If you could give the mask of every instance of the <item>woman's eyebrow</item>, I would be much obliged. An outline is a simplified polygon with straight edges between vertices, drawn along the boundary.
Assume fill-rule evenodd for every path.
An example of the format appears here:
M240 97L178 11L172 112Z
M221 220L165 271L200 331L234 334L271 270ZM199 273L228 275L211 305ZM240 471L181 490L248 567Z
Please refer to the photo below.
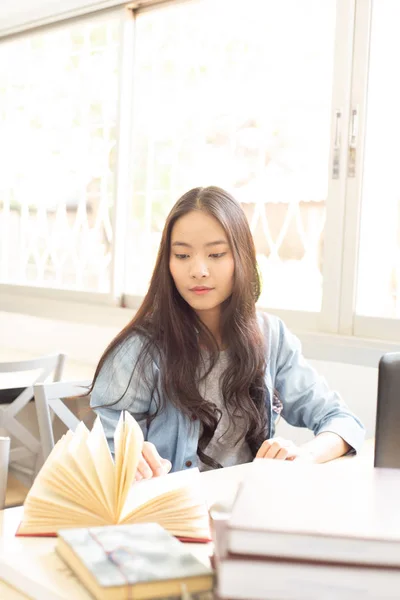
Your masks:
M229 243L225 240L217 240L215 241L206 243L205 246L208 247L218 245L226 245Z
M217 240L215 241L206 243L204 246L207 247L219 245L228 245L228 242L225 240ZM190 248L192 248L193 247L189 244L185 242L180 241L176 241L172 243L172 247L178 246Z
M172 243L172 246L181 246L189 248L193 247L189 244L184 242L178 241L176 241Z

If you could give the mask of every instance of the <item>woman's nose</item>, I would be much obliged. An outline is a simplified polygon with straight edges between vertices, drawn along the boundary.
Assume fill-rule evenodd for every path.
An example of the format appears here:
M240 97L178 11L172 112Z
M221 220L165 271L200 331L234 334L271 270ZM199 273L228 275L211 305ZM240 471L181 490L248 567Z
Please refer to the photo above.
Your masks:
M209 274L207 266L203 260L197 259L199 260L194 260L191 266L190 272L190 276L193 278L201 278L208 277Z

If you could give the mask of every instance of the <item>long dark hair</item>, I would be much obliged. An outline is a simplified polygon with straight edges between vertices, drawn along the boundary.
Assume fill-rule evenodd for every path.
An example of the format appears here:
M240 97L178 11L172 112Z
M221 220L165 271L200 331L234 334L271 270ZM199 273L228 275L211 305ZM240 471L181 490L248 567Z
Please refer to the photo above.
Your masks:
M254 456L265 438L268 422L265 400L266 388L264 378L266 363L266 345L257 322L255 303L260 293L260 281L257 267L254 243L246 217L239 203L223 189L214 186L203 188L194 188L183 195L172 208L166 220L155 266L148 291L139 309L132 320L114 339L103 354L95 372L92 389L100 372L111 353L115 352L133 335L142 335L145 340L137 364L132 365L132 375L135 368L139 368L143 374L145 362L150 359L158 362L161 395L157 394L157 413L162 407L161 397L166 398L191 419L199 419L202 425L197 454L203 462L214 468L221 465L206 455L205 451L214 434L222 412L211 401L207 401L200 395L198 387L200 368L205 359L199 343L208 350L210 361L203 377L210 373L218 358L218 344L211 332L201 321L195 312L177 291L169 269L171 237L172 228L178 219L192 211L204 211L218 220L227 235L234 259L234 278L232 294L223 304L221 312L221 337L229 355L229 365L224 374L222 384L222 394L231 425L235 415L241 415L244 424L245 438ZM156 384L147 381L152 399L156 391ZM107 406L119 402L120 397Z

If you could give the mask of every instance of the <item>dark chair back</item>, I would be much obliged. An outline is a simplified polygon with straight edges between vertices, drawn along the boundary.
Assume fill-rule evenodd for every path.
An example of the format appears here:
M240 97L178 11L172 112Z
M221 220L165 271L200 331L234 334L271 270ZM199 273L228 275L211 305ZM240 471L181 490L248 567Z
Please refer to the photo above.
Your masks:
M400 468L400 353L387 353L381 359L379 364L378 387L377 409L376 422L374 466L386 468Z

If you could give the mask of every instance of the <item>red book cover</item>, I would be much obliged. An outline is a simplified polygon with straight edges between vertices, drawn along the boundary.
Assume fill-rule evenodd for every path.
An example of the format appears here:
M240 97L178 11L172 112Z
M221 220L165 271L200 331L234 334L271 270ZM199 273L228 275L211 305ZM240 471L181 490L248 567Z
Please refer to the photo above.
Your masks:
M185 537L175 536L178 540L184 543L199 543L204 544L212 542L212 538L201 538ZM57 537L57 533L54 532L50 533L20 533L18 528L15 534L15 537L47 537L51 538L53 537Z

